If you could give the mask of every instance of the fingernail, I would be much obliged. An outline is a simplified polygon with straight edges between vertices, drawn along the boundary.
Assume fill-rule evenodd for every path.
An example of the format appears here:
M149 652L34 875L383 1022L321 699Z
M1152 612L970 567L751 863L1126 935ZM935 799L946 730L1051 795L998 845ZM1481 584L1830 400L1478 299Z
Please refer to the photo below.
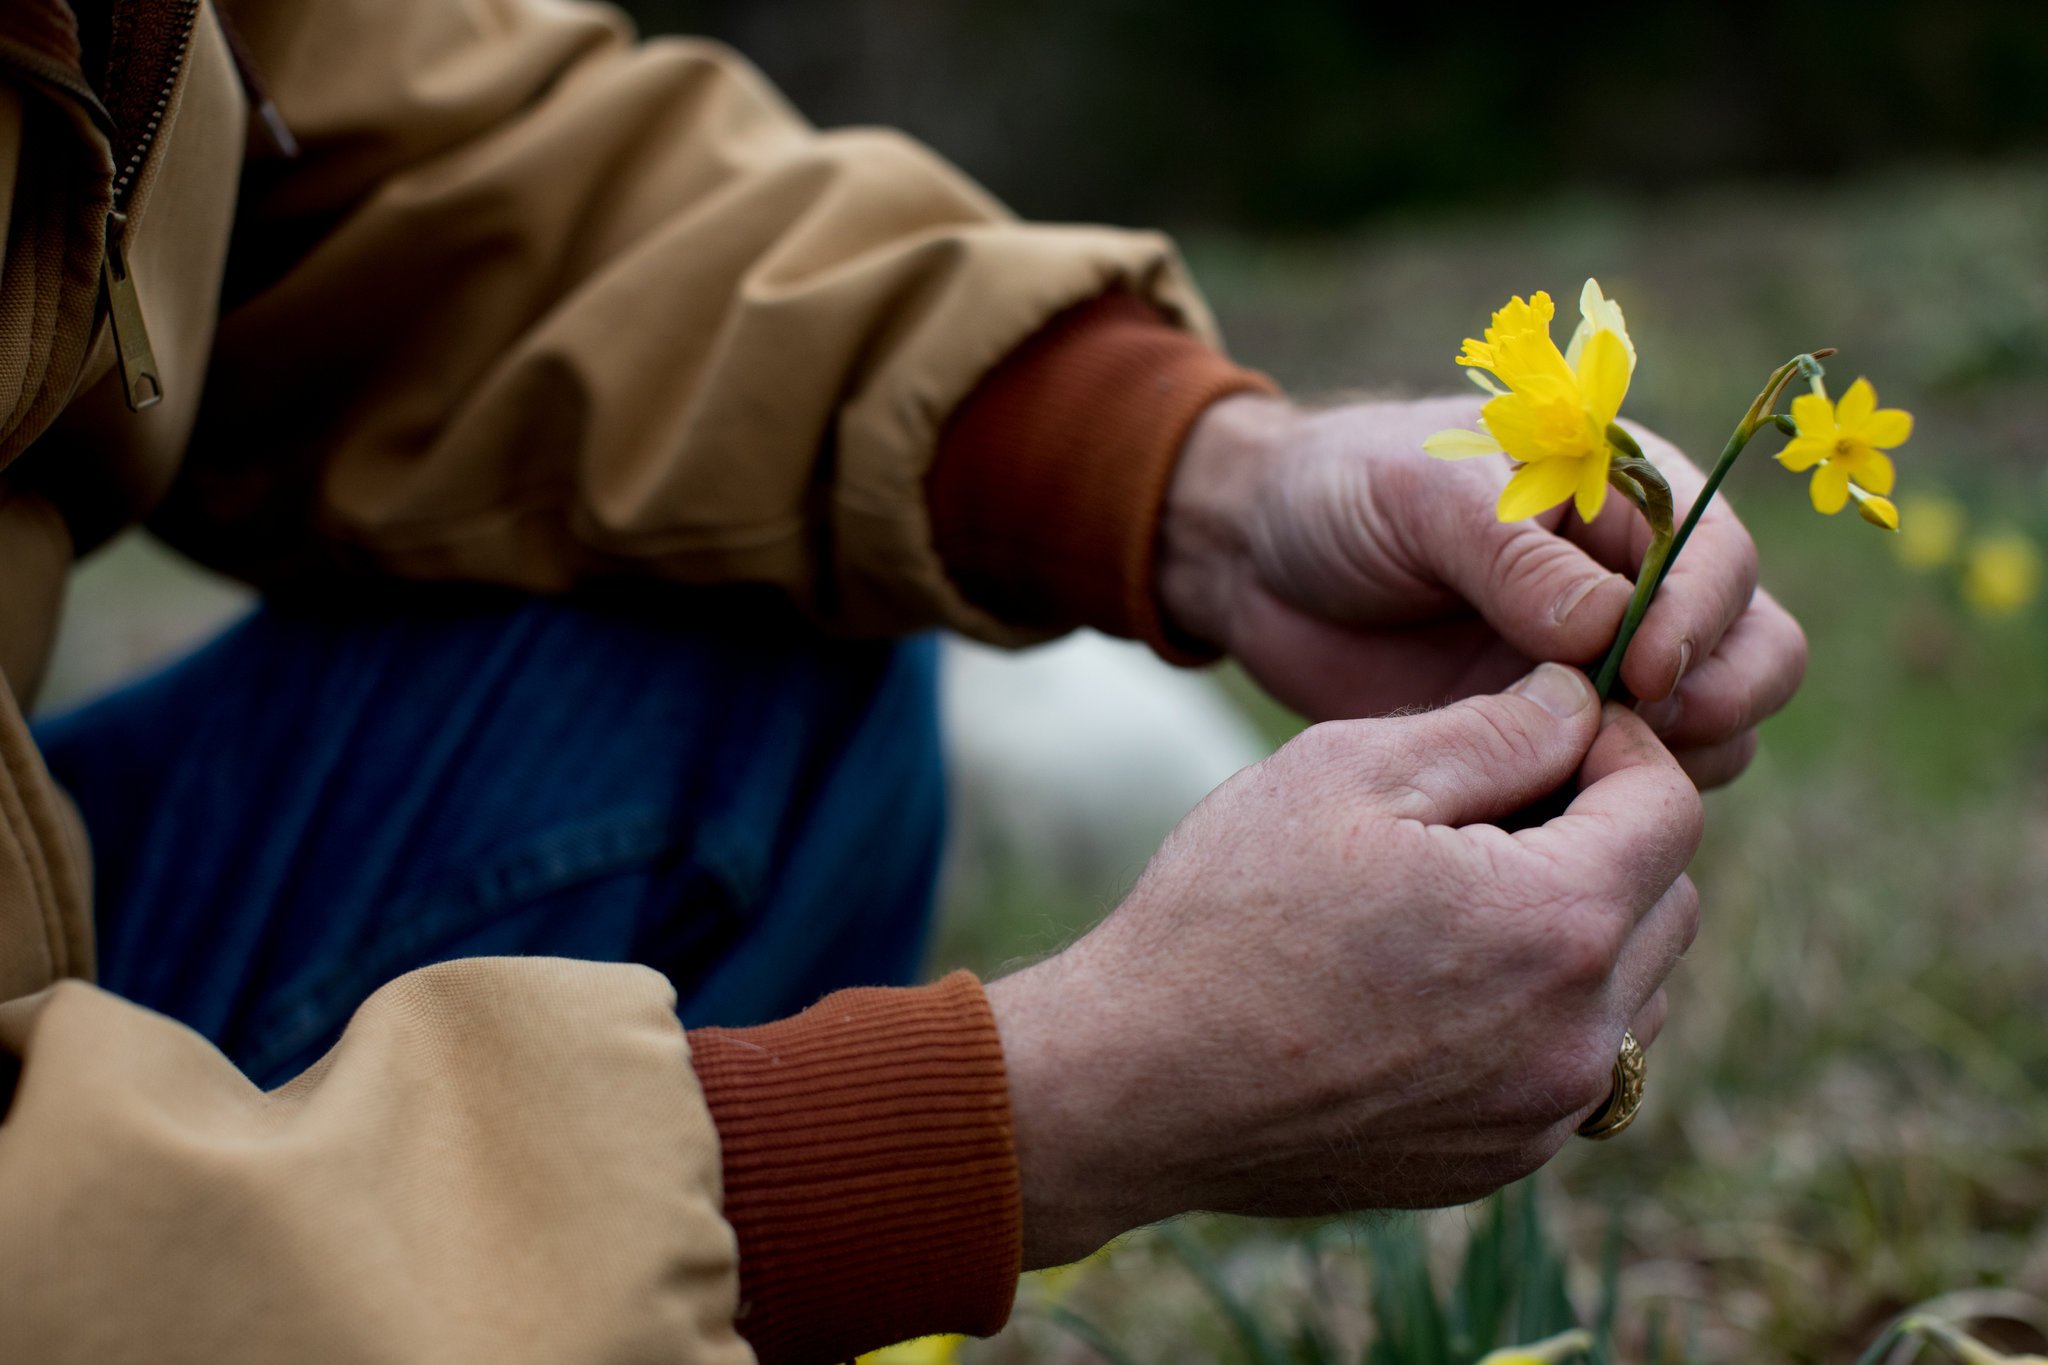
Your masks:
M1606 580L1600 577L1593 577L1568 588L1556 601L1551 612L1554 624L1563 625L1579 604Z
M1576 670L1554 663L1544 663L1514 686L1511 691L1532 701L1552 716L1561 719L1575 715L1587 707L1594 699L1592 688L1585 676Z
M1679 661L1677 671L1672 684L1674 692L1679 682L1685 677L1692 656L1693 648L1692 642L1689 638L1681 639L1679 650Z
M1637 715L1655 734L1665 735L1675 728L1683 714L1683 702L1675 692L1670 696L1660 701L1644 703L1637 708Z

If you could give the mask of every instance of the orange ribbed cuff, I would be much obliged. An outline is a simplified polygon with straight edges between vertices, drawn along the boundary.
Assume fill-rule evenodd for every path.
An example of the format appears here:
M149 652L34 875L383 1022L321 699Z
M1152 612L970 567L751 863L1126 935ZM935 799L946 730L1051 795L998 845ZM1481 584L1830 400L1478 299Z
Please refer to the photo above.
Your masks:
M926 988L841 990L793 1018L753 1028L692 1030L692 1059L721 1141L725 1216L737 1233L740 1261L740 1330L764 1365L843 1361L874 1347L939 1331L990 1335L1006 1322L1021 1266L1021 1205L1000 1037L980 985L970 973L957 972Z
M1201 662L1214 654L1173 637L1158 603L1154 564L1161 507L1182 445L1200 412L1222 397L1244 391L1277 392L1267 377L1241 368L1193 337L1169 325L1150 305L1128 293L1111 293L1061 313L996 367L949 418L927 486L937 549L955 582L971 600L1015 624L1051 628L1085 625L1145 641L1174 662Z

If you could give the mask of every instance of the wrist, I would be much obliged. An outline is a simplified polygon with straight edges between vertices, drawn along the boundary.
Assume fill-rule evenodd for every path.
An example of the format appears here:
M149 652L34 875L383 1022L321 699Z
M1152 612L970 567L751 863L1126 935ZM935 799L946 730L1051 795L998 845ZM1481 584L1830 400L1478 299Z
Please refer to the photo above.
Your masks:
M1172 1211L1155 1208L1140 1171L1123 1171L1118 1158L1122 1135L1139 1120L1114 1103L1115 1075L1129 1057L1094 1046L1102 1011L1074 981L1064 954L987 986L987 997L1003 1047L1019 1176L1024 1270L1077 1262L1122 1233Z
M1249 524L1262 482L1275 454L1287 446L1286 434L1296 419L1295 408L1283 398L1251 392L1231 394L1207 406L1184 440L1161 507L1155 563L1157 594L1170 630L1211 647L1229 649L1234 604L1250 576Z

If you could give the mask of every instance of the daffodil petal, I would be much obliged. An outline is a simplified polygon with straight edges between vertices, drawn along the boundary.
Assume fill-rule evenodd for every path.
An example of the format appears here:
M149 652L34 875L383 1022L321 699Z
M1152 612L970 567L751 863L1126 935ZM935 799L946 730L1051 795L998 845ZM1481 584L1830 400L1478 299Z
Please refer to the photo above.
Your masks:
M1791 414L1801 436L1818 440L1831 445L1836 436L1836 414L1834 405L1823 395L1808 393L1795 396L1791 404Z
M1574 496L1576 510L1583 521L1590 523L1596 519L1602 509L1608 489L1607 477L1609 464L1607 458L1603 455L1585 459L1580 462L1582 466Z
M1483 391L1493 396L1503 396L1507 392L1489 373L1477 368L1467 368L1465 372L1470 380Z
M1874 449L1862 446L1856 459L1849 464L1849 471L1855 482L1874 494L1889 495L1895 486L1895 466L1889 457Z
M1584 347L1595 330L1591 320L1582 318L1570 338L1563 354L1567 365L1576 373L1579 369Z
M1540 514L1572 498L1576 488L1581 461L1572 459L1550 459L1527 464L1518 469L1502 492L1497 507L1497 518L1503 522L1520 521Z
M1613 332L1602 329L1595 332L1586 343L1578 373L1587 408L1597 430L1604 434L1605 429L1617 416L1629 386L1630 376L1627 354L1620 339Z
M1839 462L1830 461L1815 471L1810 486L1810 497L1816 510L1827 515L1837 514L1847 504L1849 493L1849 471Z
M1866 378L1859 377L1842 396L1837 405L1835 417L1839 428L1852 431L1859 429L1875 413L1877 401L1874 388Z
M1897 509L1891 501L1881 496L1863 492L1852 485L1850 490L1855 499L1857 510L1862 519L1882 529L1895 532L1899 530L1900 521Z
M1832 454L1833 447L1829 442L1813 437L1802 436L1789 441L1776 458L1787 469L1795 473L1803 472Z
M1436 459L1456 460L1504 453L1501 443L1489 434L1463 429L1446 429L1433 434L1422 443L1424 451Z
M1859 437L1874 447L1888 449L1904 444L1910 437L1913 427L1912 415L1903 409L1882 409L1874 412L1861 426Z
M1490 400L1481 408L1481 423L1513 457L1526 462L1539 454L1545 427L1544 415L1548 404L1526 392L1516 391Z
M1617 336L1627 356L1631 374L1636 364L1636 351L1628 332L1624 316L1618 303L1605 296L1596 279L1589 277L1582 289L1580 304L1582 320L1580 326L1582 331L1608 330Z

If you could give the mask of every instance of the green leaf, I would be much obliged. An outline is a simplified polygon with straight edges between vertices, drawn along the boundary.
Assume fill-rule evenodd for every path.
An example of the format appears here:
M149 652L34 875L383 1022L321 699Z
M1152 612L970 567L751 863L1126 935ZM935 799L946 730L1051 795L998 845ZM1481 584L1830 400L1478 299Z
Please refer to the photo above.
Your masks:
M1467 1244L1459 1278L1450 1295L1449 1321L1453 1347L1459 1359L1473 1358L1502 1343L1499 1339L1500 1327L1510 1294L1506 1211L1503 1199L1498 1194L1485 1202Z
M1368 1223L1364 1233L1371 1253L1372 1297L1381 1340L1391 1343L1400 1365L1457 1365L1452 1356L1447 1325L1430 1276L1426 1246L1420 1223L1415 1217L1403 1217L1396 1220Z
M1613 1333L1619 1306L1619 1285L1624 1237L1621 1207L1617 1203L1611 1210L1608 1228L1603 1243L1601 1271L1601 1301L1594 1325L1594 1343L1589 1355L1595 1365L1607 1365L1611 1358Z
M1193 1235L1179 1224L1169 1223L1159 1228L1159 1234L1219 1308L1255 1365L1294 1365L1288 1354L1270 1332L1254 1310L1235 1295L1224 1280L1219 1268Z
M1886 1358L1903 1333L1904 1326L1910 1315L1903 1314L1891 1322L1875 1342L1857 1360L1856 1365L1877 1365Z
M1080 1341L1111 1365L1136 1365L1135 1361L1112 1341L1104 1331L1088 1320L1061 1306L1053 1306L1046 1314L1048 1320Z
M1645 1365L1669 1365L1667 1358L1668 1345L1665 1318L1665 1305L1661 1300L1650 1305L1646 1311L1645 1329L1648 1353L1645 1358Z

